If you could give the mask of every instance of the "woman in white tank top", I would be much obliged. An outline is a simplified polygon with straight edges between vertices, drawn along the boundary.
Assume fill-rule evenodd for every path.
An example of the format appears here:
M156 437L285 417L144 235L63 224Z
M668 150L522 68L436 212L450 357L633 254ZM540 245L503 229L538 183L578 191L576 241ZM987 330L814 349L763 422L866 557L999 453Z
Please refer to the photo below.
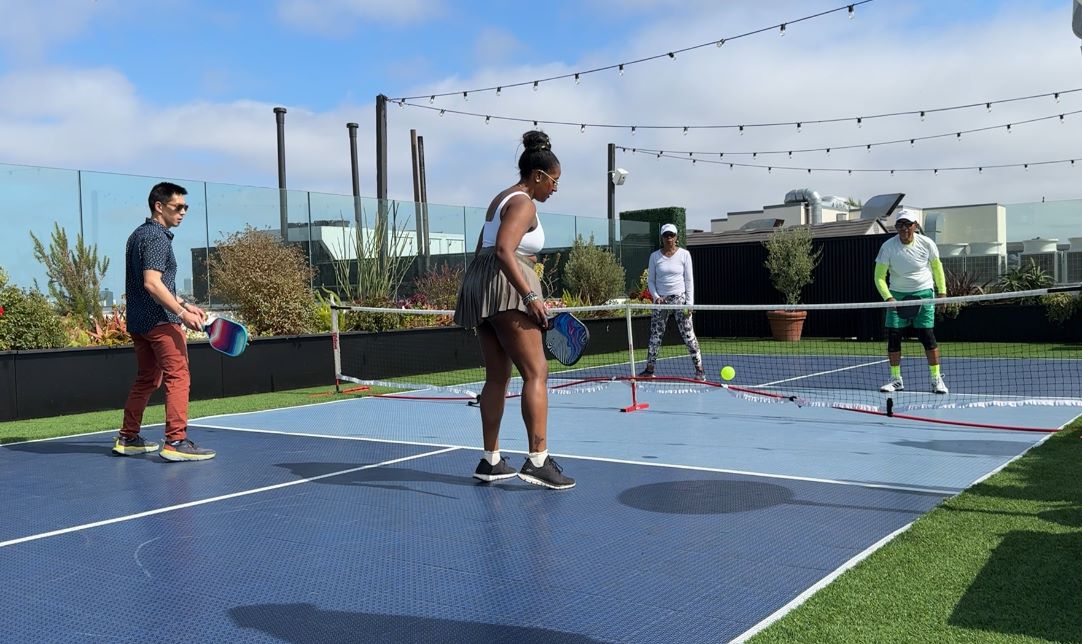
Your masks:
M537 255L544 246L544 233L534 201L544 202L557 191L561 170L546 133L531 130L523 135L523 152L519 159L519 181L499 193L490 204L473 259L467 269L458 296L454 318L461 327L476 329L485 363L486 380L479 399L481 413L484 453L474 473L474 478L489 482L517 476L526 482L554 489L567 489L574 486L574 480L564 475L547 451L547 385L548 365L542 343L542 332L547 325L548 317L539 280L533 268ZM500 455L498 440L512 364L516 366L523 380L521 404L530 453L518 473Z

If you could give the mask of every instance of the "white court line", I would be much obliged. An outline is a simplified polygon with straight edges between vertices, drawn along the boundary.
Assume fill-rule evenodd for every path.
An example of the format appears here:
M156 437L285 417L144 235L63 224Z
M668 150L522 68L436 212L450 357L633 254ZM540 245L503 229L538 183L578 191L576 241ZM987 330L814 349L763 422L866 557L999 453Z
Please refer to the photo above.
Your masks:
M912 526L913 521L886 536L852 558L800 594L792 600L732 640L731 643L743 643L803 603L814 594L831 583L836 578L853 567Z
M456 450L458 448L449 448L395 459L373 464L367 465L273 485L190 502L143 512L61 529L0 542L0 548L27 542L80 531L102 526L123 522L225 500L280 489L364 470L390 465L410 460L432 456Z
M799 476L698 466L632 460L552 452L552 456L571 459L682 470L741 475L773 479L798 481L907 492L928 493L946 496L957 494L963 488L927 488ZM353 436L330 435L223 426L199 425L199 426L222 430L342 440L348 440L430 447L439 447L461 450L477 451L483 449L474 445L464 445L420 442ZM501 448L501 452L520 454L528 452Z
M807 589L792 600L731 641L735 643L741 643L746 641L780 619L803 603L814 594L831 583L844 572L850 569L912 526L911 522L879 540ZM986 474L975 480L969 487L973 487L999 472L1015 461L1023 457L1032 449L1042 444L1051 438L1051 433L1042 438L1022 452Z
M824 371L807 374L791 378L755 385L759 387L769 386L809 378L855 369L878 365L888 362L887 358L872 362L860 364Z

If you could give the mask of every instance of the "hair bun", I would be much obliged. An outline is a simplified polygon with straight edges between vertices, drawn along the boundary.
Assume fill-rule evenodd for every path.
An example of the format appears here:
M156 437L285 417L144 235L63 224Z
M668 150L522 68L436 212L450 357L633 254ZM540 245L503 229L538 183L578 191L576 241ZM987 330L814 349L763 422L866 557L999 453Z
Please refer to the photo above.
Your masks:
M523 136L522 142L525 150L529 151L534 150L551 150L551 142L549 137L545 132L534 130L526 132Z

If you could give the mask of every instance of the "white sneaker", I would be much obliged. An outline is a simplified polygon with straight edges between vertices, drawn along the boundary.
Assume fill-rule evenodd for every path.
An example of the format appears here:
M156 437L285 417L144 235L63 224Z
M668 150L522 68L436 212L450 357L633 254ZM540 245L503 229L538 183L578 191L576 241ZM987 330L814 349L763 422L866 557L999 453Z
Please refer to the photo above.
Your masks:
M880 389L881 392L889 393L904 390L904 385L901 376L893 378L887 383L883 385Z
M949 393L948 389L942 376L938 376L932 379L932 392L936 394L945 394Z

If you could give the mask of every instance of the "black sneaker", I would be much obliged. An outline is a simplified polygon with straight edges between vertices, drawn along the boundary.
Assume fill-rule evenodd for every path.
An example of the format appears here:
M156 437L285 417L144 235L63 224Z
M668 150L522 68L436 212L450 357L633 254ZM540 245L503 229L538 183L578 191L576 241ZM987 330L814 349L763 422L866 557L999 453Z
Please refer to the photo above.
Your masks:
M535 467L528 456L517 476L528 483L553 489L568 489L574 487L575 480L563 475L561 468L550 455L540 467Z
M126 438L122 435L116 437L112 452L119 455L130 455L146 453L157 451L159 447L158 443L145 440L142 436L138 435L133 438Z
M480 481L489 482L510 478L516 476L516 472L507 462L507 458L503 456L495 465L491 465L485 458L481 458L480 462L472 476Z
M655 375L653 366L648 366L641 372L638 375L639 378L653 378Z
M198 447L189 439L166 442L159 455L165 460L173 462L206 460L214 458L216 454L214 450Z

